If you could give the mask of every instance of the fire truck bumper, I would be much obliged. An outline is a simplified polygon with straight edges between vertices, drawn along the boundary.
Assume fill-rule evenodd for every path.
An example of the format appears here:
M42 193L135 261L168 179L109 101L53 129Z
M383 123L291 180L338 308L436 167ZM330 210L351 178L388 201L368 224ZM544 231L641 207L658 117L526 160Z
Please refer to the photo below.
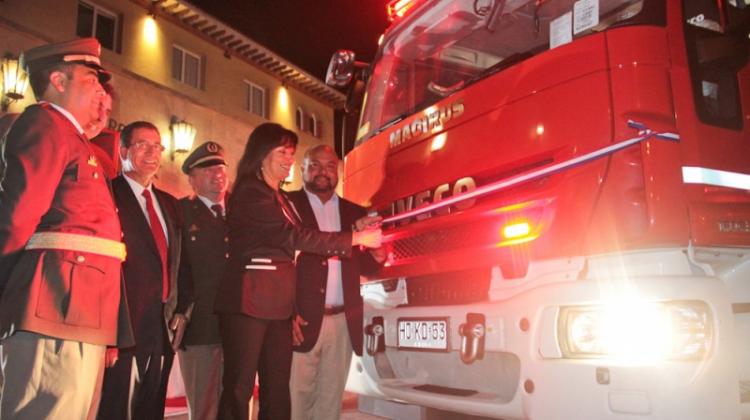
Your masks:
M716 276L634 274L626 277L596 277L589 273L585 279L540 283L512 296L468 305L384 307L365 298L366 350L361 359L355 359L348 388L380 398L479 416L508 419L621 419L625 418L682 419L727 419L750 418L749 380L750 313L736 313L743 308L724 280Z

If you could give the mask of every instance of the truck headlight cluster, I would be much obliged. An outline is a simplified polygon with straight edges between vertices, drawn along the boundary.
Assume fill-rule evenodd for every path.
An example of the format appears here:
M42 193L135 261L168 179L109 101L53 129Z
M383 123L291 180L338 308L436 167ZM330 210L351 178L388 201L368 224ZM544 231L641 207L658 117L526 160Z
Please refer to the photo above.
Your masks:
M672 302L627 302L602 305L560 307L558 322L558 338L564 358L609 358L627 361L640 362L664 360L691 360L703 358L710 351L713 335L711 313L707 305L700 301L676 301Z

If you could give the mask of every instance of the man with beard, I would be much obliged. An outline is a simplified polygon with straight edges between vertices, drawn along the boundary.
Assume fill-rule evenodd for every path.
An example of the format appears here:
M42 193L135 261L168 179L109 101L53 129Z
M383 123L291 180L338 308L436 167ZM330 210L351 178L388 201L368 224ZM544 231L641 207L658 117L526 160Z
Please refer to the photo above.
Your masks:
M360 274L371 274L380 267L386 257L381 249L362 251L355 248L351 258L326 257L302 252L297 259L297 271L296 304L298 312L293 328L294 349L290 387L292 402L292 419L339 419L343 393L353 350L358 356L362 353L363 331L362 298L360 294ZM288 194L305 227L332 232L363 229L380 221L380 217L367 217L365 209L336 195L335 190L338 180L338 157L329 145L320 145L307 150L302 168L304 188Z

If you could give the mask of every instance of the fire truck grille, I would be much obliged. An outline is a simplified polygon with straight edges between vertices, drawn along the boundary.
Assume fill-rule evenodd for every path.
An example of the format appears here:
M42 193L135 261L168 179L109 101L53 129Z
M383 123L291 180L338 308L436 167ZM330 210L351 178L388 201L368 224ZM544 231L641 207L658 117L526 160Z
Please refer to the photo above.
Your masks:
M406 279L407 300L409 306L446 305L468 304L487 300L491 277L490 268L477 269L435 274L419 277L411 277Z
M419 234L396 240L391 243L391 258L393 262L426 256L432 256L442 253L457 250L474 248L489 245L498 240L498 233L492 229L488 227L486 223L476 223L459 226L455 226L447 229L429 231Z

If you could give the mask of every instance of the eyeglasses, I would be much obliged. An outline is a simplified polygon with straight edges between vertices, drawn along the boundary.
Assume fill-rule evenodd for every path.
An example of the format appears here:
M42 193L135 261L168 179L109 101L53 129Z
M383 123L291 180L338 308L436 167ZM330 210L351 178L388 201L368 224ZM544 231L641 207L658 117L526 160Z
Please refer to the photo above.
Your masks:
M134 149L140 152L145 151L150 152L155 150L161 153L165 151L165 147L158 143L152 143L145 141L140 141L132 144L131 145Z

